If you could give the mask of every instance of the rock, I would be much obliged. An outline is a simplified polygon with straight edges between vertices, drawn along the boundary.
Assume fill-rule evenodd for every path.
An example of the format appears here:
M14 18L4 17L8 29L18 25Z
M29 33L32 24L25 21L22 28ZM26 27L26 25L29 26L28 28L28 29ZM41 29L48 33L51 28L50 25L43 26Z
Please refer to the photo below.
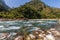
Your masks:
M60 32L53 28L51 28L50 31L54 36L60 36Z
M30 36L29 35L24 39L28 40L31 40Z
M44 40L55 40L55 37L51 34L47 34L45 38L44 36Z
M1 40L7 38L7 36L10 34L6 33L2 33L0 36L0 38Z
M23 40L23 36L19 36L14 39L15 40Z
M46 34L39 34L38 37L39 40L43 40L45 35Z
M35 40L36 37L34 36L36 35L30 34L29 33L30 40Z

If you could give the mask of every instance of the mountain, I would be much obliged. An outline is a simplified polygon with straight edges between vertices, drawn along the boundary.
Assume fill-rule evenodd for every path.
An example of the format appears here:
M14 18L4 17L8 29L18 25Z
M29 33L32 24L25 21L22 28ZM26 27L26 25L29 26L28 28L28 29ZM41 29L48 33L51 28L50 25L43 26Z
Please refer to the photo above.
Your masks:
M9 8L5 3L4 0L0 0L0 11L1 11L5 10Z
M55 19L53 18L57 19L55 18L60 18L60 9L59 8L55 8L51 7L50 6L45 4L45 3L40 0L30 0L32 1L25 3L24 5L18 6L20 7L10 9L8 12L4 12L0 12L0 18L6 18L11 19L9 18L14 19L26 18L31 19ZM1 0L0 3L1 1L0 8L1 6L4 11L5 10L9 7L5 5L7 4L3 3L5 2ZM1 7L0 10L1 11ZM1 4L2 4L3 5L1 5Z
M20 9L20 13L26 18L33 19L31 18L36 19L39 18L37 19L46 18L55 18L55 16L50 12L52 12L52 8L50 7L40 0L31 0L30 2L26 3L26 4L19 7L18 9ZM51 15L53 16L50 16Z
M19 10L22 15L26 18L33 19L31 18L35 19L48 18L60 18L60 9L58 8L53 8L47 5L43 2L40 0L31 0L30 2L26 3L26 4L19 7L18 9L21 9Z

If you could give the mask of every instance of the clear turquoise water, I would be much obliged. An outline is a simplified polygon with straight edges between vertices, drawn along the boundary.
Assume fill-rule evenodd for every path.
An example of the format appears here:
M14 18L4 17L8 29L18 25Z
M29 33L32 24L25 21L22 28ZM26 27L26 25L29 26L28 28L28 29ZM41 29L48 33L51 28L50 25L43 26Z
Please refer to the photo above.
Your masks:
M0 32L8 32L6 31L12 32L17 31L24 27L27 27L25 28L29 27L31 31L32 30L37 28L35 27L41 27L45 29L46 29L56 26L57 22L57 20L19 20L21 21L15 20L17 21L0 21Z

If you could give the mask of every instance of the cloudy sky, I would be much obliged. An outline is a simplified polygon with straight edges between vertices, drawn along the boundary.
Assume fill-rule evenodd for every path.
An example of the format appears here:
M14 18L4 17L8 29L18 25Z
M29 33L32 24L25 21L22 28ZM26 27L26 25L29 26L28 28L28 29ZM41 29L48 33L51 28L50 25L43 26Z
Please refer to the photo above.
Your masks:
M29 0L5 0L6 4L11 7L17 7L26 3L27 2L31 1ZM60 0L42 0L44 3L52 7L55 7L60 8Z

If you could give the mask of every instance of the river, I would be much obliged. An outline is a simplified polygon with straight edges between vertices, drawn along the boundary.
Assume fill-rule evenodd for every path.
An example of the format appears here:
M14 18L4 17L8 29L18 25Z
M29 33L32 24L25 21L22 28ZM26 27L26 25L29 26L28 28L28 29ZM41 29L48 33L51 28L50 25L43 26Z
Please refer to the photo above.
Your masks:
M33 27L41 27L45 29L52 28L50 27L55 27L57 24L58 20L42 20L38 19L40 20L21 20L9 21L0 21L0 32L5 32L9 31L10 32L14 32L15 29L15 31L18 30L16 31L20 30L20 28L24 27L28 27L33 28L31 30L35 28ZM11 31L12 30L14 31Z

